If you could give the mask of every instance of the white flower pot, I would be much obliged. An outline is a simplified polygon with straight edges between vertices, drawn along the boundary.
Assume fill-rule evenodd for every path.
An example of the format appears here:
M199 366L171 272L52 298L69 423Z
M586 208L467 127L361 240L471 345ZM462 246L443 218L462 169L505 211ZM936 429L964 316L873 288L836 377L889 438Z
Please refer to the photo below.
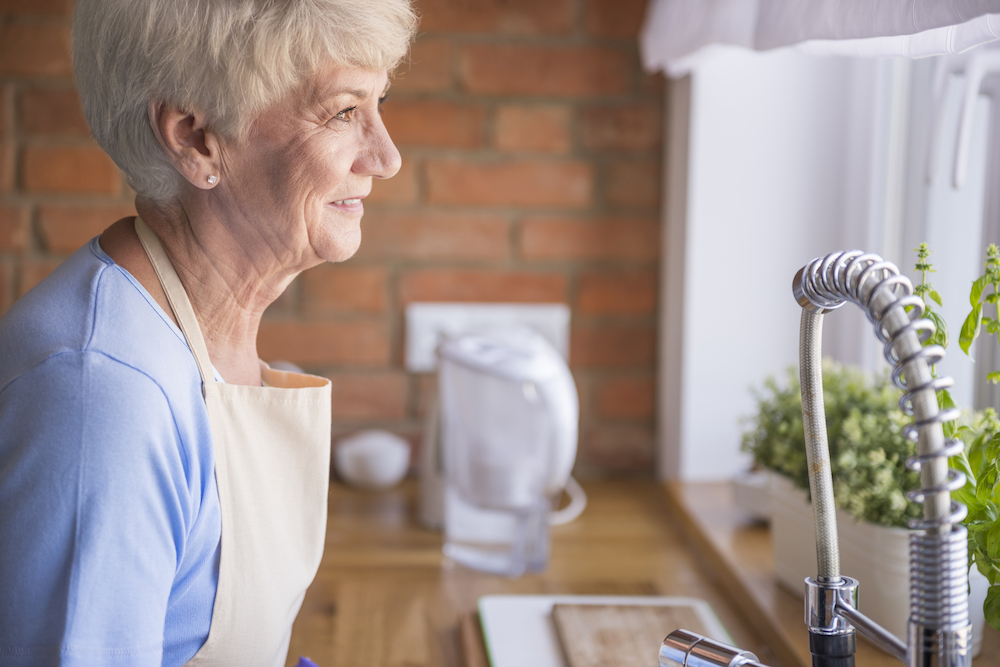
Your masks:
M837 514L841 570L843 574L859 580L858 606L862 612L900 639L905 642L909 610L908 530L899 528L886 527L859 521L839 508ZM782 586L799 595L804 595L804 578L816 575L817 564L813 513L805 490L795 487L791 480L776 473L771 473L771 533L777 579ZM980 599L970 598L970 615L973 619L974 632L973 655L978 655L982 639L982 601L985 597L985 589ZM978 612L978 627L975 619Z

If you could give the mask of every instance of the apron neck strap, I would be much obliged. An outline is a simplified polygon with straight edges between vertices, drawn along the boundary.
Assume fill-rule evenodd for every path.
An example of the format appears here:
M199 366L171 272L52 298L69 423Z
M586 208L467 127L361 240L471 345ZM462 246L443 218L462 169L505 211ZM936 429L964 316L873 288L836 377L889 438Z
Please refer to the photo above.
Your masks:
M184 287L158 237L140 217L136 216L134 226L139 239L152 265L180 327L195 357L204 384L215 379L211 363L199 323Z

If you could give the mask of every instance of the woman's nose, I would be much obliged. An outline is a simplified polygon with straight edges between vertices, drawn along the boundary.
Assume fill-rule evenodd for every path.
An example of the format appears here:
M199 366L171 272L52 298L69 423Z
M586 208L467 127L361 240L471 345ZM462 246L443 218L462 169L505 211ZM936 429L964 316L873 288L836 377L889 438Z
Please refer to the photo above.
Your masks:
M377 178L388 178L396 174L401 166L401 156L391 139L380 117L376 122L371 125L366 133L361 148L355 160L352 170L355 174L370 176Z

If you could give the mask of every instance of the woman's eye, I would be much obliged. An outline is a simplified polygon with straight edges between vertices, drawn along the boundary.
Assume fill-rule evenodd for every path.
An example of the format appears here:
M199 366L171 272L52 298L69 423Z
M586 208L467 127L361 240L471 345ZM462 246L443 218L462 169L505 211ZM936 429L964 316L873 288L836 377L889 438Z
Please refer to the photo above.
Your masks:
M383 115L384 111L383 105L387 98L387 94L378 99L378 112Z
M356 105L348 108L341 111L334 116L335 119L343 120L345 121L350 120L351 116L356 109Z

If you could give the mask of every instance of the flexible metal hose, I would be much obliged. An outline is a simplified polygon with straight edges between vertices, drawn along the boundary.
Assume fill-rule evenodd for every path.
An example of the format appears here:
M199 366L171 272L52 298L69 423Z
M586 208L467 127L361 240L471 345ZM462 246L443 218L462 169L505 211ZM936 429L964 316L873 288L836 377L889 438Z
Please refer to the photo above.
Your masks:
M834 583L841 580L836 513L832 481L832 471L827 436L822 378L822 333L823 315L803 309L800 328L800 380L802 399L802 409L811 499L815 521L818 574L817 581Z

